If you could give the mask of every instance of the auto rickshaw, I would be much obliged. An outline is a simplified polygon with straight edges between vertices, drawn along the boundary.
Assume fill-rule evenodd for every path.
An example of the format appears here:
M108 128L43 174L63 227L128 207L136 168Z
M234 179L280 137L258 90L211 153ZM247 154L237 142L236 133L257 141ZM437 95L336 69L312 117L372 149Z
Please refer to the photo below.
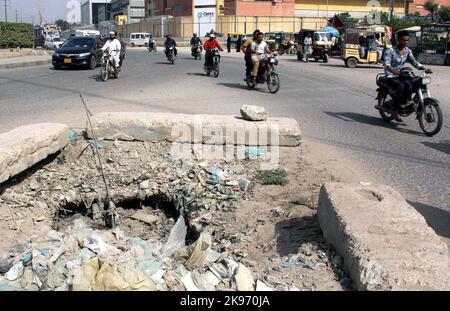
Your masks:
M294 32L286 32L282 34L284 35L282 41L279 51L281 55L285 54L292 55L296 55L297 53L297 44Z
M345 36L343 44L344 48L342 57L347 67L354 68L359 64L377 64L382 63L383 56L379 58L379 54L377 51L371 50L370 45L371 40L375 40L375 36L378 34L380 38L379 39L383 44L385 49L391 47L389 30L383 27L373 27L371 28L360 28L347 30Z
M241 38L246 34L238 32L237 32L235 33L228 33L228 37L232 38L231 39L231 49L236 49L236 46L240 37Z
M321 30L310 30L306 29L302 30L297 34L295 36L298 43L297 54L297 58L300 62L303 59L304 47L303 43L308 34L311 34L312 42L312 51L309 51L307 58L312 58L316 61L322 60L324 63L328 63L328 56L330 52L331 48L331 35L327 31Z
M283 32L266 32L264 35L264 40L269 46L271 50L275 51L279 51L280 47L281 47L282 41L284 34Z

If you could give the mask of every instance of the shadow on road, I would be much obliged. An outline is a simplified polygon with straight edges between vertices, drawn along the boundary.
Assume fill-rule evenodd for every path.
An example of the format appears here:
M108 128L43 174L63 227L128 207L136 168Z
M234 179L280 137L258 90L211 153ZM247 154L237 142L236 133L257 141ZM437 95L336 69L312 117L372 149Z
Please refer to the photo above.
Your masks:
M298 253L301 246L306 243L311 243L318 244L325 241L324 240L320 226L316 216L308 216L300 218L293 218L281 221L275 225L275 234L277 237L276 245L278 254L281 256L286 256Z
M196 76L207 77L206 73L187 73L187 75Z
M441 209L436 207L421 203L407 200L407 202L411 205L423 216L430 227L441 237L450 238L450 212Z
M243 89L247 90L247 86L239 83L220 83L216 84L219 85L231 88L239 89Z
M349 112L333 112L325 111L326 114L344 121L349 122L356 122L387 128L393 129L402 132L419 136L427 136L421 132L419 132L399 127L400 126L405 126L404 124L392 123L388 123L379 118L367 115L357 113Z
M172 65L172 62L171 64L168 60L167 62L153 62L154 64L165 65Z
M450 140L444 140L442 141L437 143L429 142L422 142L422 144L426 146L447 154L450 155Z
M347 68L344 63L340 64L333 64L327 63L323 63L319 65L321 66L328 67L333 67L344 68L350 70L352 70L356 68ZM356 69L371 69L383 70L383 67L375 66L361 65L359 64Z

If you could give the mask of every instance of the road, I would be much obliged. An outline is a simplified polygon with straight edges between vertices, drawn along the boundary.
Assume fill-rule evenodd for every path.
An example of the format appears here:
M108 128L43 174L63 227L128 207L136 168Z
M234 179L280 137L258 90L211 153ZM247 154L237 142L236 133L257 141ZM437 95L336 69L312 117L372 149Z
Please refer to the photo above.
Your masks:
M149 111L216 114L238 114L242 104L254 104L264 106L271 116L296 118L299 122L307 145L313 154L310 158L321 160L329 166L334 164L341 166L341 171L352 171L361 173L353 176L353 182L361 179L393 185L423 215L438 234L445 238L450 238L450 130L448 117L450 113L450 71L448 67L432 66L435 73L431 87L433 95L441 100L444 117L444 129L436 136L430 139L421 133L417 120L410 116L403 125L383 123L374 109L375 77L382 69L378 66L349 69L344 67L341 59L331 59L330 63L300 63L293 57L282 57L279 68L281 75L281 91L275 95L269 94L265 85L256 91L247 91L242 79L243 63L241 54L223 54L220 77L216 79L205 76L202 70L202 61L194 61L185 49L181 49L176 65L169 65L161 52L151 54L142 49L129 49L120 80L99 81L99 70L67 70L55 71L47 66L0 72L0 133L19 125L35 122L65 122L75 128L82 128L85 123L85 115L78 94L82 92L92 112L109 111Z

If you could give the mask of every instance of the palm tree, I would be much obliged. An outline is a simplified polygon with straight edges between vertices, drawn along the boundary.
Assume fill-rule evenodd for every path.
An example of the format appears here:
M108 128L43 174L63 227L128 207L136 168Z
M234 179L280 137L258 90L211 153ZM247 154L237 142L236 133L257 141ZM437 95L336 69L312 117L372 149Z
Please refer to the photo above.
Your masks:
M432 21L434 22L434 17L437 12L439 8L439 4L435 3L433 2L435 1L427 1L423 6L425 10L429 12L432 17Z

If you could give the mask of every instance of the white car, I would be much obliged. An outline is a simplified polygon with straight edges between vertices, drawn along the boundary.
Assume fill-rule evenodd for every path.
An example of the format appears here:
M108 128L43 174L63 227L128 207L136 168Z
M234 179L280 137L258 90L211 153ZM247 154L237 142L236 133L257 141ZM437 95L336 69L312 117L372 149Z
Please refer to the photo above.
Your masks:
M56 49L60 48L60 47L64 42L64 40L58 37L50 37L52 38L47 38L45 41L44 48L47 49L52 49L56 50Z
M145 46L147 47L149 43L149 39L150 35L149 33L132 33L130 36L130 43L131 47L140 46Z

